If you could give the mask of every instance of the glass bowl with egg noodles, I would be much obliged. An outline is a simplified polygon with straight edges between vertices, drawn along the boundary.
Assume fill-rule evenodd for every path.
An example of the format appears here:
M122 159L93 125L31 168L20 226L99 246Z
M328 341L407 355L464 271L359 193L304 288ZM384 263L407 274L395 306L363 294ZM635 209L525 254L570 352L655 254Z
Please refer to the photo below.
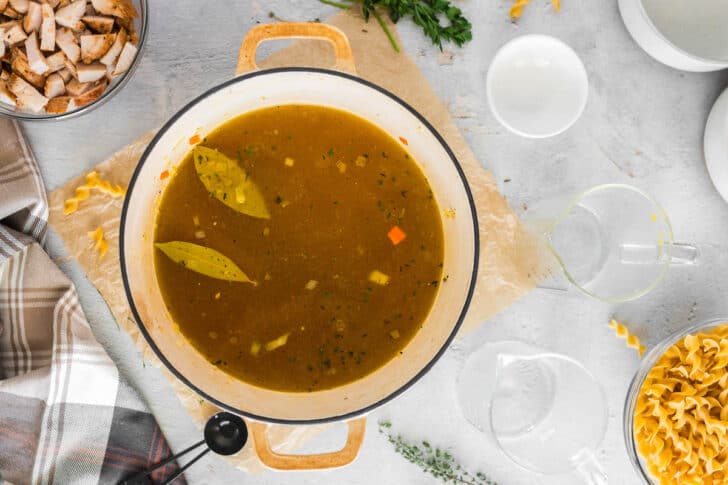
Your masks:
M646 354L629 387L624 409L623 430L628 453L637 474L644 483L664 485L675 483L723 483L726 479L725 464L728 459L725 447L728 440L725 423L728 419L728 374L725 369L728 358L728 317L710 319L679 330L661 341Z

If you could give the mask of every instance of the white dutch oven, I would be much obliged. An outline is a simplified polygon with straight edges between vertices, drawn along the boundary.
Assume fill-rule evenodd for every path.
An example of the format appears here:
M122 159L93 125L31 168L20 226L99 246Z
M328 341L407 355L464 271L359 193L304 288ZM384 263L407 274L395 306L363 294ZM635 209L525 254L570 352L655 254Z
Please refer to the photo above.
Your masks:
M353 75L337 71L308 68L281 68L247 73L217 86L191 102L163 126L143 155L133 175L122 214L120 246L123 279L131 308L142 332L157 355L169 370L199 395L220 407L248 418L258 454L266 465L280 469L323 468L347 464L355 458L363 438L365 413L398 395L424 375L440 357L456 334L468 308L475 282L478 263L478 228L474 202L460 165L442 138L427 121L410 106L386 90ZM160 197L169 179L161 180L160 174L179 163L191 149L187 141L193 134L205 135L232 118L252 110L290 103L330 106L348 111L372 122L394 136L407 138L409 150L428 178L440 207L455 209L457 217L442 219L445 235L444 271L449 275L448 283L442 284L432 309L422 328L400 355L373 373L355 382L333 389L310 393L288 393L269 390L234 379L209 362L175 331L173 322L160 293L154 269L153 247L154 227ZM300 424L327 422L349 420L349 438L344 449L338 452L312 456L279 455L272 451L266 439L267 423ZM254 59L256 47L262 40L291 37L311 37L325 39L334 44L338 68L353 71L353 59L347 39L338 29L320 24L270 24L253 29L242 44L237 74L255 67Z
M662 63L680 70L698 72L714 71L728 68L728 54L721 55L722 58L709 58L687 50L669 39L670 34L661 31L654 19L650 17L644 4L644 0L618 0L619 8L626 27L636 42L651 56ZM711 41L707 36L711 33L724 32L723 28L715 25L709 26L705 22L714 23L728 17L728 2L723 6L722 15L711 18L707 11L699 1L685 1L681 8L693 9L694 14L690 20L683 16L674 3L667 7L662 16L662 21L666 23L663 28L669 28L671 32L680 32L692 39L710 45ZM723 34L720 39L711 39L716 45L725 44L725 38Z

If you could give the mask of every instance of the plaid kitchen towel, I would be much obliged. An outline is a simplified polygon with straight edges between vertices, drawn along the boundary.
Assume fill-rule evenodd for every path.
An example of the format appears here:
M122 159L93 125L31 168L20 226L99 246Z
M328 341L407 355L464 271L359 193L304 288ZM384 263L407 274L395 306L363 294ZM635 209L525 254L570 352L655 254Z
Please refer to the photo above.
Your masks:
M0 118L0 281L0 483L25 484L112 484L169 456L170 450L156 422L138 395L122 378L114 364L94 337L79 303L74 286L49 258L42 247L47 228L48 207L43 183L37 166L16 123ZM151 478L156 481L179 469L173 462ZM177 483L186 483L182 477Z

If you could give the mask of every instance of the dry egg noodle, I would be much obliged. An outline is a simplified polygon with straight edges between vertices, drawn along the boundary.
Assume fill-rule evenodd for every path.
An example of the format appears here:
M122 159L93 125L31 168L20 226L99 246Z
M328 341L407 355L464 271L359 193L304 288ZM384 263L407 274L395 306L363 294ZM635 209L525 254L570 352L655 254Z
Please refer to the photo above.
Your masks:
M724 324L706 332L686 336L668 349L659 359L648 374L640 390L634 417L634 434L637 447L650 472L662 485L683 484L723 484L728 482L728 324Z
M162 197L154 242L184 241L209 248L230 259L256 284L215 279L190 270L156 250L155 266L164 300L181 332L207 359L231 375L262 387L285 391L315 391L345 384L367 375L398 355L424 322L443 279L443 231L438 205L424 175L405 149L406 139L399 142L369 122L343 111L318 106L288 105L254 111L228 122L203 139L196 153L212 154L208 149L215 149L242 167L244 183L253 182L268 208L253 217L234 210L237 205L251 204L252 187L234 190L207 191L215 183L224 188L226 179L209 172L209 163L199 177L191 154L175 171ZM236 272L225 259L215 256L224 266L219 270ZM219 164L226 173L233 173L225 161Z

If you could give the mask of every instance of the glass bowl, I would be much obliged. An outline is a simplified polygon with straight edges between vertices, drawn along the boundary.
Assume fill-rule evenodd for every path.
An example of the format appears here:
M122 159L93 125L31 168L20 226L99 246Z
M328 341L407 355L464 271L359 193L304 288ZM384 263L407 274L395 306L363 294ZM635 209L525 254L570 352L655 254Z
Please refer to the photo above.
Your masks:
M649 485L656 485L660 482L651 476L643 459L638 452L633 432L634 414L640 389L649 372L663 354L673 345L687 335L707 331L724 324L728 323L728 317L710 319L701 323L689 326L673 333L664 339L647 353L643 359L640 368L632 380L628 390L624 408L623 423L623 430L626 447L631 462L638 476L642 478L642 482Z
M39 113L35 113L21 110L13 106L0 102L0 117L4 117L22 121L34 121L59 120L73 118L87 113L104 104L123 88L132 76L137 67L142 56L147 36L149 11L148 0L131 0L138 11L139 15L134 21L134 26L139 38L137 46L138 52L131 65L125 73L113 80L111 82L101 97L89 104L68 112L59 114L52 114L43 112Z

